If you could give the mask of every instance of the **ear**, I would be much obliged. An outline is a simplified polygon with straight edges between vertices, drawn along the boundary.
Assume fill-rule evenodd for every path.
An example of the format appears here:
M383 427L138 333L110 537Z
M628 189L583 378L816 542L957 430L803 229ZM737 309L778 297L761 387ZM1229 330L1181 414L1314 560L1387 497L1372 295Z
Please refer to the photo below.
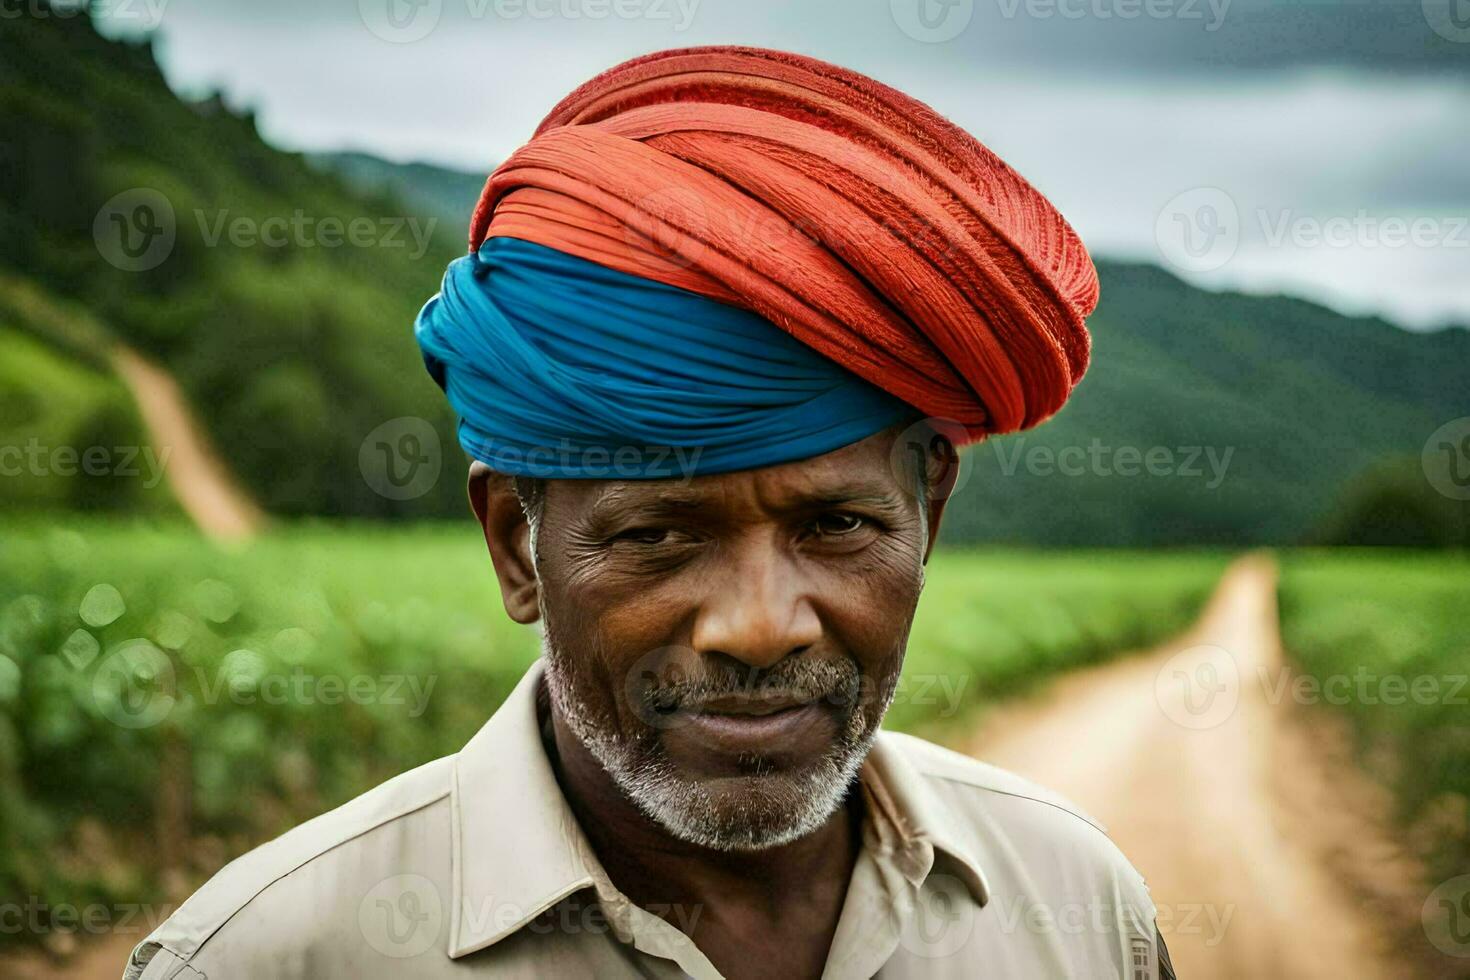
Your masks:
M960 472L960 456L952 441L941 433L935 432L931 438L926 458L928 491L926 507L928 534L923 560L926 565L937 541L944 511L948 501L955 489Z
M484 537L500 587L504 608L511 619L520 624L534 623L539 617L539 584L531 551L530 529L510 477L492 470L477 460L470 467L468 489L471 506L483 529Z

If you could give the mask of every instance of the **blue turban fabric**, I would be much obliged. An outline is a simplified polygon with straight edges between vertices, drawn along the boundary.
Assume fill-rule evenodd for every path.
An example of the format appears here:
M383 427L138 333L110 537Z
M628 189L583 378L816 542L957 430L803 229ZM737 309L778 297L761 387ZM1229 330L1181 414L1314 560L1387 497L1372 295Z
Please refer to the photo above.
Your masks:
M617 271L542 245L498 235L448 267L440 291L419 313L414 330L428 370L460 417L458 435L465 452L501 473L548 478L642 478L685 477L761 467L822 454L874 434L892 423L920 416L917 410L811 349L762 317L680 288Z

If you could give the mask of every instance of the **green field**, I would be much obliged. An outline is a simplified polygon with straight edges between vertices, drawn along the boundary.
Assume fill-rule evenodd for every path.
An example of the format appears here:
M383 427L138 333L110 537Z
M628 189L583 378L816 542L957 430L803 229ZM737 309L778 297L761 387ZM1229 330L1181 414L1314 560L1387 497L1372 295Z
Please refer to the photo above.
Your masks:
M1375 778L1394 790L1407 840L1423 855L1435 880L1463 873L1470 865L1470 649L1470 563L1464 556L1382 552L1290 552L1283 563L1280 599L1284 646L1299 668L1322 686L1310 699L1341 711L1351 724L1361 762Z
M190 877L206 875L221 860L400 771L457 749L483 723L537 652L537 634L505 618L482 544L469 525L291 525L242 548L221 550L182 525L69 520L60 524L0 526L0 892L74 902L134 900L157 894L160 882L146 870L173 865ZM1225 561L1214 555L940 553L934 558L890 725L931 730L967 722L981 706L1058 671L1153 642L1188 623ZM162 855L155 841L186 841Z

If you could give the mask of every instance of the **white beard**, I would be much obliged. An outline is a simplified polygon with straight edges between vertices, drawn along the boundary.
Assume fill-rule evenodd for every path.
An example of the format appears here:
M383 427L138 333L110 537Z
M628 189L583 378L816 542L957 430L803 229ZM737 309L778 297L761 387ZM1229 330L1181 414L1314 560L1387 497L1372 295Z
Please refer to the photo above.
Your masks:
M704 782L683 777L661 752L654 728L630 739L594 710L581 694L547 630L543 643L548 692L555 710L623 792L646 815L679 840L720 851L760 851L796 841L823 826L841 806L876 737L879 725L868 727L862 710L854 709L846 727L830 751L802 771L754 774L721 781L734 786L715 792ZM882 719L894 695L894 686L890 685L877 718Z

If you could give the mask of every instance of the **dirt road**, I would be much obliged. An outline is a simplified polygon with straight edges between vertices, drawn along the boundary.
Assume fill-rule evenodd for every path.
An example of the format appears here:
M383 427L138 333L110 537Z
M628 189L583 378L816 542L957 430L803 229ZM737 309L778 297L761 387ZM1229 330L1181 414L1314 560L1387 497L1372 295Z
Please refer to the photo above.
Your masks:
M1265 978L1387 980L1412 975L1392 953L1423 896L1415 868L1382 830L1387 803L1382 792L1350 768L1326 719L1304 716L1281 685L1291 677L1283 665L1277 628L1274 565L1266 557L1250 556L1232 565L1193 631L1158 651L1062 678L1035 699L990 713L967 750L1065 794L1102 823L1147 880L1160 911L1160 926L1182 979Z
M172 376L125 346L117 345L111 354L115 370L133 394L153 445L160 454L167 452L164 468L166 477L181 506L205 534L215 539L236 540L251 537L264 523L264 514L237 486L194 421L186 399Z
M38 950L29 950L12 954L0 960L0 975L9 980L120 980L132 948L145 937L146 933L140 934L88 937L75 954L64 959L53 958Z

